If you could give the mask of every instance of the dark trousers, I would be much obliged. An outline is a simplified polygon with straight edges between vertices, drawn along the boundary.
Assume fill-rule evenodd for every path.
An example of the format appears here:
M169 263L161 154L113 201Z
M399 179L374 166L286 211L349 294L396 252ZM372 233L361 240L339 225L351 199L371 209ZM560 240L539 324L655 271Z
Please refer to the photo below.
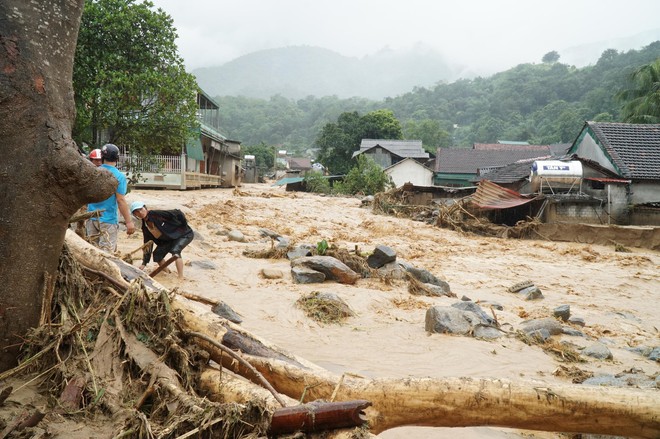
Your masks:
M181 255L182 250L193 240L194 236L194 232L189 232L189 233L178 238L174 240L170 240L166 241L162 240L155 240L156 248L153 254L153 260L157 263L164 259L168 253Z

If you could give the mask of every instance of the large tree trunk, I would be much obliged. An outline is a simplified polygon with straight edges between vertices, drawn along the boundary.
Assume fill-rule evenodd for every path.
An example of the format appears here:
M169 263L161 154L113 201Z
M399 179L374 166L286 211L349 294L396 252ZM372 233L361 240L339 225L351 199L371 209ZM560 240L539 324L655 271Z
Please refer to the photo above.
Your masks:
M649 438L660 437L660 392L652 390L571 385L541 386L537 383L478 378L407 378L374 380L351 377L339 377L303 359L282 350L264 340L184 299L176 299L171 303L173 308L181 311L184 330L204 333L223 344L240 344L244 358L279 392L299 401L304 393L303 403L319 399L342 401L365 399L374 405L365 410L372 434L404 425L456 427L475 426L497 426L536 430L602 434ZM107 258L70 231L66 239L73 256L85 266L104 273L113 278L118 286L128 287L128 279L142 277L148 288L158 291L164 288L118 258ZM198 344L210 353L212 359L231 371L256 382L253 371L249 370L207 342L202 341ZM222 400L223 395L206 382L205 387L210 399Z
M30 328L38 325L42 304L42 293L54 278L68 220L74 212L87 202L103 200L112 194L118 184L111 175L98 171L81 156L71 136L75 110L73 101L72 78L73 59L84 0L1 0L0 5L0 283L0 370L6 370L15 363L22 336Z

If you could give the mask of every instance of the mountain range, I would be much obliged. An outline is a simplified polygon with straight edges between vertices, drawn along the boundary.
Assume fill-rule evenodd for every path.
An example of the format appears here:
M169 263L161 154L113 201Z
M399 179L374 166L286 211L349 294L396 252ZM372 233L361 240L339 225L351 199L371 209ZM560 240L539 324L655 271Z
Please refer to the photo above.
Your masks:
M192 72L201 88L211 96L240 96L264 99L277 95L292 99L300 99L311 95L318 97L335 95L340 98L360 97L377 100L410 92L416 87L430 87L439 82L449 83L461 78L467 79L491 74L495 72L481 72L450 62L439 52L420 44L408 50L398 50L384 49L374 54L362 58L348 57L328 49L308 46L294 46L258 51L245 55L219 66L196 69ZM559 51L560 58L559 62L580 67L595 63L606 49L621 51L641 48L653 41L660 40L660 28L629 37L596 42Z

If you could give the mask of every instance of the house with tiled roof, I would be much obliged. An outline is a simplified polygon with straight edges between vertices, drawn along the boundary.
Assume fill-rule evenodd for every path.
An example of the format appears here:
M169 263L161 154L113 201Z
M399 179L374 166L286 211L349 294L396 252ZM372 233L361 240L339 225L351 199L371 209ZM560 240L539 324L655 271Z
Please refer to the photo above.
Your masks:
M354 158L361 154L367 155L371 158L384 169L388 168L393 165L407 158L413 159L424 165L430 158L430 154L423 149L422 140L398 140L376 139L362 139L360 149L354 152L352 156Z
M508 218L511 225L528 217L536 217L546 223L626 224L630 223L630 213L625 199L630 180L623 179L613 172L588 159L579 158L574 155L551 160L526 159L486 172L481 172L478 178L480 187L482 182L521 194L524 202L533 201L524 209L510 209L506 202L499 208L511 211L499 213L493 218ZM544 176L537 170L550 166L552 174ZM492 203L491 210L499 203ZM566 170L558 172L558 166Z
M614 173L620 178L629 182L616 200L609 199L608 203L616 202L630 211L622 212L619 216L627 214L627 223L636 224L660 224L660 124L638 124L599 122L587 121L567 152L582 160L588 160Z
M474 185L480 173L487 172L521 160L550 158L552 154L551 148L547 146L540 147L533 144L533 148L525 148L521 146L511 149L485 149L463 148L438 148L436 154L434 184L440 186L464 187Z
M580 133L572 145L568 152L582 158L589 159L614 172L621 177L631 180L631 204L660 203L660 128L660 124L638 124L593 122L587 121L584 125Z

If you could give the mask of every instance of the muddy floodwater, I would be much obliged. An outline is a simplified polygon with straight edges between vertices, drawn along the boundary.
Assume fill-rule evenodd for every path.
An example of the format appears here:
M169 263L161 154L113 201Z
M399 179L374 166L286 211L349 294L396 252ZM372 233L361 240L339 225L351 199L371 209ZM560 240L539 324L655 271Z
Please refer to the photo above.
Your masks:
M340 375L345 372L370 377L487 377L553 383L570 383L571 378L562 373L562 366L576 367L585 372L602 375L631 371L653 379L660 371L660 364L641 355L642 348L659 347L660 309L660 253L648 249L630 248L630 252L615 251L615 246L533 240L512 240L464 234L404 218L376 215L357 198L325 197L306 193L290 192L261 183L233 189L213 189L193 191L132 190L127 197L129 203L140 199L153 209L181 208L198 235L184 252L185 279L179 283L175 273L163 273L156 276L162 284L223 301L243 318L242 326L288 351ZM395 249L397 258L427 270L448 283L458 298L413 296L403 281L384 282L377 279L361 279L353 286L327 281L320 284L295 284L292 279L288 259L257 259L244 256L246 250L269 249L272 240L258 233L263 227L289 238L293 244L316 244L325 239L329 245L370 253L379 244ZM598 340L612 352L613 360L600 360L584 356L584 362L567 364L509 334L491 342L466 336L427 333L424 328L426 310L435 305L449 306L464 296L476 302L498 303L502 309L492 311L503 330L513 333L524 320L551 316L556 307L569 304L571 315L584 319L585 327L576 327L584 336L555 336L580 351ZM382 438L559 438L560 434L522 431L489 427L449 429L404 427L380 433ZM336 293L357 314L342 324L322 324L308 318L295 304L296 300L315 291ZM528 302L506 290L513 284L529 280L541 290L544 298ZM129 237L120 231L120 250L126 253L142 245L141 233ZM266 268L282 271L281 279L266 279L259 273ZM243 234L246 242L229 241L227 233L235 229Z

